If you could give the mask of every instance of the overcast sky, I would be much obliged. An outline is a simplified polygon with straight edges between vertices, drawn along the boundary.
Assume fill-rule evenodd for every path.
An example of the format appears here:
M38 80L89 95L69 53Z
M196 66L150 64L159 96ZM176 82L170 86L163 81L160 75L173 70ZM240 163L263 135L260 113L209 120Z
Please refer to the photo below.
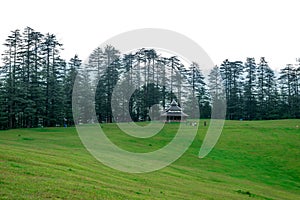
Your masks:
M216 64L220 64L225 59L246 61L246 57L255 57L258 63L260 56L265 56L273 69L278 69L289 63L296 63L295 58L300 57L300 3L296 0L273 1L253 0L210 0L200 1L182 0L178 1L172 0L153 0L149 1L137 0L107 0L103 1L99 0L75 0L71 1L63 0L2 0L0 4L0 43L4 43L11 30L23 28L29 26L42 33L53 32L64 45L63 57L68 59L77 53L84 61L93 49L111 37L126 31L141 28L162 28L172 30L185 35L198 43L209 55ZM4 50L1 45L0 52Z

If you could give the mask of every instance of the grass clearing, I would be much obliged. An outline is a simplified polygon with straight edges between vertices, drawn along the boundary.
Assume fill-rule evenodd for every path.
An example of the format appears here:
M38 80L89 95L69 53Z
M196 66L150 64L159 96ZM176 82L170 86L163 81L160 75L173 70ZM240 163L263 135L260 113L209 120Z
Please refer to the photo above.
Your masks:
M216 146L208 156L202 159L197 158L207 127L200 126L199 132L193 143L185 154L170 166L158 171L142 174L132 174L120 172L103 165L90 155L81 142L74 127L66 128L51 128L17 129L0 132L0 199L300 199L300 130L295 126L300 124L300 120L277 120L275 121L226 121L223 132ZM104 124L103 127L109 138L120 147L134 152L146 152L153 151L162 147L172 139L177 128L177 124L167 124L161 133L149 139L138 139L122 134L115 124Z

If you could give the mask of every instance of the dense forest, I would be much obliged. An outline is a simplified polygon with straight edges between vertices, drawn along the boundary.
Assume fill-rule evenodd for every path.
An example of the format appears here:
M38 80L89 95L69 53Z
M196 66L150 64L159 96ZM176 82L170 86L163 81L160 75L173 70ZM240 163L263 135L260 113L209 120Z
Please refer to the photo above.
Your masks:
M223 93L227 103L227 109L226 118L234 120L244 119L248 120L294 118L300 118L300 67L296 64L289 64L282 68L277 77L274 72L269 66L267 60L263 57L257 62L253 57L246 58L246 62L226 60L212 69L208 77L202 75L201 67L196 63L187 64L176 56L166 56L157 50L143 48L127 54L121 54L116 47L109 45L94 50L86 63L82 63L77 54L68 61L61 58L63 47L62 43L54 35L49 33L43 34L27 26L23 31L17 30L12 31L3 44L6 49L2 53L2 62L0 70L0 129L46 126L61 126L66 121L70 125L89 122L89 116L84 116L89 111L79 110L82 116L79 121L73 122L72 101L73 87L76 76L83 88L78 101L86 102L90 98L94 98L96 115L99 122L113 123L115 119L112 110L112 95L116 83L121 80L128 85L132 85L137 88L128 101L124 100L123 104L127 103L131 118L135 121L150 121L149 112L152 105L159 104L162 111L168 107L173 98L188 112L189 107L189 99L196 98L201 118L210 118L212 102L218 100ZM95 90L95 96L89 97L84 94L88 89ZM130 120L121 114L117 117L124 121ZM125 88L123 94L128 93Z

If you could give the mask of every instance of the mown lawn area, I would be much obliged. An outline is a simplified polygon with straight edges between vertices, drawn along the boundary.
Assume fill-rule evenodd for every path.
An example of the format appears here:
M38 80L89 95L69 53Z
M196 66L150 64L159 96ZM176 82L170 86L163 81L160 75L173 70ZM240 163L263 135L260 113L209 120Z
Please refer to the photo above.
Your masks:
M207 129L200 124L198 134L193 143L182 157L167 167L154 172L139 174L124 173L110 168L97 161L83 146L74 127L64 128L47 128L17 129L0 131L0 199L294 199L300 199L300 127L300 120L277 120L273 121L226 121L221 137L212 152L206 158L198 159L199 150ZM167 144L173 137L179 124L166 124L164 129L157 135L148 139L137 139L121 133L116 124L102 124L103 128L111 140L120 147L131 151L142 152L154 151Z

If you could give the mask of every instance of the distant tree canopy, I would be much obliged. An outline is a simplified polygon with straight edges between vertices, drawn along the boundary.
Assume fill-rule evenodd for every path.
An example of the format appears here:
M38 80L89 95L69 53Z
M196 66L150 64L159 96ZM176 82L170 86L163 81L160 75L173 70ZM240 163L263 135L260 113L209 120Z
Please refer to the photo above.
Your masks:
M0 105L0 129L23 127L52 126L56 126L62 124L64 118L72 119L71 104L70 98L72 93L72 85L77 71L81 64L81 62L76 54L68 63L60 57L60 53L62 50L62 45L57 39L55 35L49 33L45 34L40 33L29 27L26 27L23 32L19 30L12 31L4 43L5 49L2 55L3 63L1 67L0 82ZM72 120L70 120L69 124L72 124Z
M189 94L193 94L199 105L199 111L207 114L202 117L209 117L207 110L210 110L207 88L204 81L204 77L197 64L193 63L187 67L184 66L179 58L175 56L167 57L162 56L160 53L153 49L139 49L134 52L122 55L113 47L107 44L103 49L99 48L95 49L89 58L88 63L85 67L86 71L90 72L90 77L94 76L91 81L92 88L96 88L95 103L97 119L99 122L128 121L132 119L134 121L146 121L151 120L150 113L152 106L156 104L160 105L161 111L167 108L174 98L180 105L189 99ZM124 86L118 93L117 105L112 98L112 95L119 80ZM114 116L112 113L112 106L119 111ZM82 119L82 121L87 121L87 119ZM125 114L127 111L130 115ZM136 90L132 91L133 87ZM133 94L130 96L127 94Z
M249 120L295 118L300 118L300 94L299 90L300 86L300 68L297 64L293 65L288 65L280 71L279 77L277 79L274 72L269 66L265 58L261 57L260 62L256 63L254 58L247 58L245 63L238 61L231 62L226 59L220 66L220 72L225 87L227 104L227 119L244 119Z
M288 65L281 70L278 79L263 56L258 64L254 58L247 58L245 64L241 61L230 61L226 59L220 66L215 66L208 77L204 77L201 71L201 66L194 62L187 66L176 56L166 57L154 49L147 49L143 48L127 54L121 54L115 47L108 45L102 48L98 47L91 54L87 63L83 65L77 54L68 61L61 58L62 45L52 33L43 34L27 26L23 31L17 30L12 31L3 44L5 49L2 55L2 64L0 70L0 129L27 127L50 126L62 126L66 118L69 126L80 121L74 122L72 108L72 95L75 78L79 76L80 82L85 90L80 91L83 98L77 100L85 102L92 98L94 104L98 122L113 122L117 119L123 121L129 121L128 117L121 112L114 116L112 109L112 95L117 82L122 80L125 85L137 88L128 99L124 97L130 93L130 87L126 87L122 90L118 106L130 113L130 117L135 121L144 121L151 120L150 113L152 105L159 104L162 110L167 108L173 98L188 111L191 98L195 98L202 118L210 118L212 101L218 101L223 93L227 103L226 119L244 119L248 120L263 119L300 118L300 68L295 65ZM77 111L81 113L80 123L89 123L89 114L92 108L87 107ZM85 89L95 90L95 97L89 96Z

